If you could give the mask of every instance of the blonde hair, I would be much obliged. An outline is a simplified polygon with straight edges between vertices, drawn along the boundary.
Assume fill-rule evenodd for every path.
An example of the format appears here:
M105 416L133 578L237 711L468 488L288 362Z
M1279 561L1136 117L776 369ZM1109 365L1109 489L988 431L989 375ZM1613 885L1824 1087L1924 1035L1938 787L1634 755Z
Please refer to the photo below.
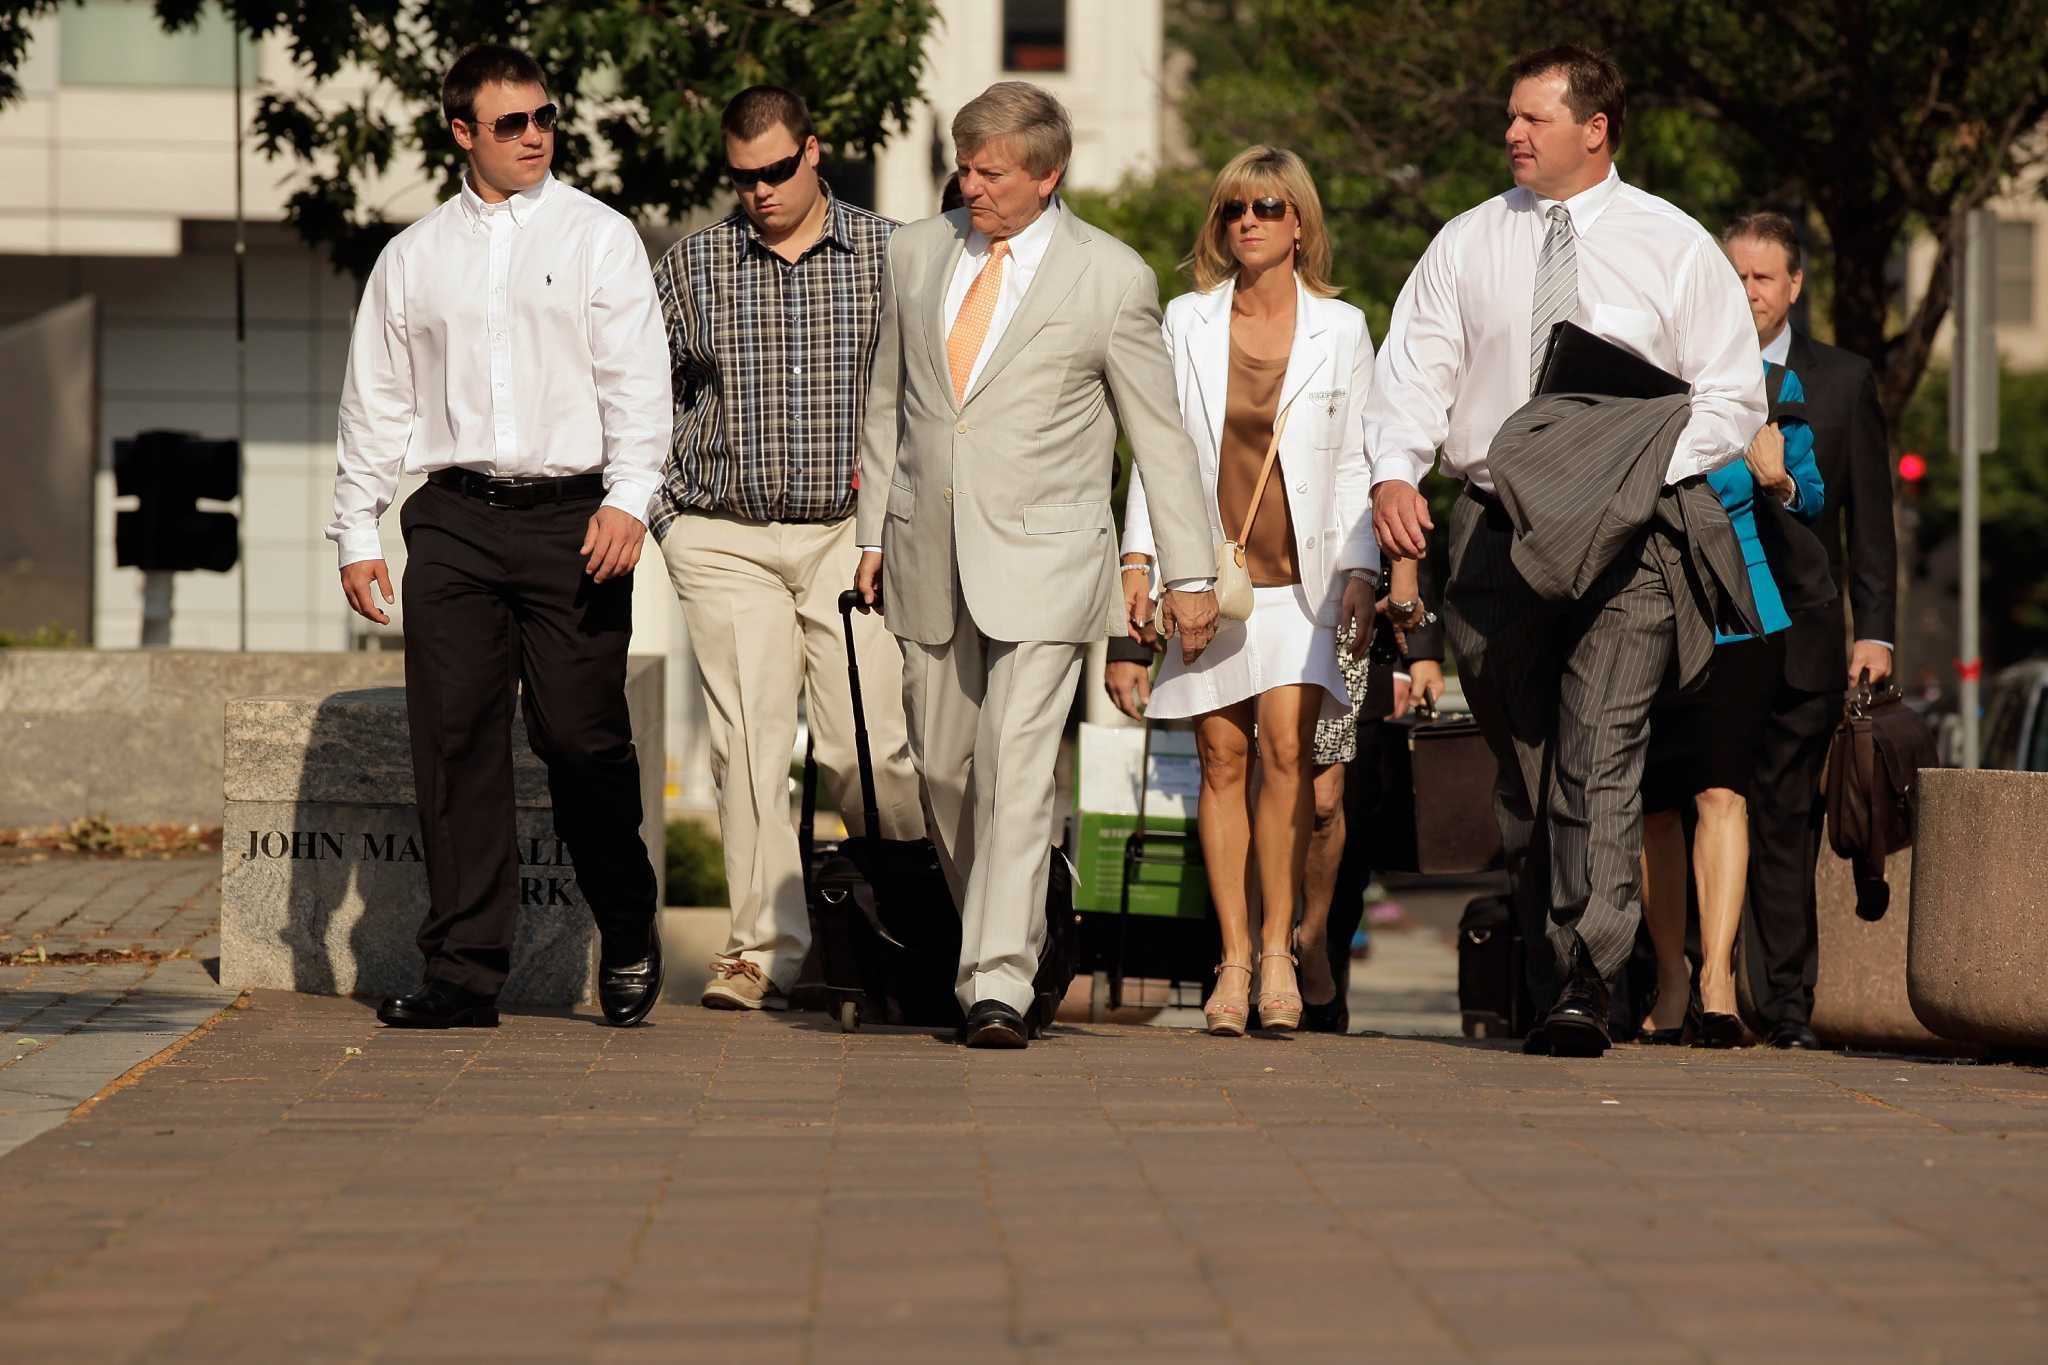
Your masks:
M1072 128L1069 116L1058 100L1038 86L1022 81L997 82L957 111L951 126L957 155L970 157L997 139L1010 139L1023 165L1036 178L1067 167L1072 151Z
M1194 245L1181 267L1191 273L1197 290L1208 292L1235 278L1240 268L1229 247L1227 225L1220 219L1221 206L1234 199L1249 201L1267 194L1283 198L1293 207L1301 233L1293 267L1305 290L1318 297L1334 297L1340 292L1330 281L1332 253L1319 196L1307 166L1294 151L1257 144L1236 155L1219 173L1211 193L1207 216Z

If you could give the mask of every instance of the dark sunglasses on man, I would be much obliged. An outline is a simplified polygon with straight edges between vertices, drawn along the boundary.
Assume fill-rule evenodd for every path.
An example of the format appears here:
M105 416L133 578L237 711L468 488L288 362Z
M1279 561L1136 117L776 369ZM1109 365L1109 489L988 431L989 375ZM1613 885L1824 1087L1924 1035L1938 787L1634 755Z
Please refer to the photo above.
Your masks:
M1283 219L1289 206L1287 200L1277 197L1267 196L1249 202L1233 199L1220 205L1218 212L1220 220L1226 224L1234 223L1244 215L1248 208L1255 218L1269 222Z
M733 185L740 191L751 191L764 183L771 186L783 184L795 175L803 162L806 150L802 149L790 156L764 166L744 169L728 164L727 175Z
M552 131L560 113L556 103L549 102L531 111L507 113L493 120L489 126L496 140L507 141L523 137L530 122L544 132ZM474 130L483 126L474 119L469 121Z

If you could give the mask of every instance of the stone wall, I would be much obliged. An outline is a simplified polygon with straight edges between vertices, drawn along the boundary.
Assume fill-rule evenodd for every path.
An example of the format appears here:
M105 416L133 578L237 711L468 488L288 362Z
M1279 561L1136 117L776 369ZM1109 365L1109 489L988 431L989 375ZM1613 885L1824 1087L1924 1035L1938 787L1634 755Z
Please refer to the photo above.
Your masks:
M231 697L289 694L318 695L341 690L403 683L403 659L396 653L0 649L0 776L0 826L39 825L96 814L121 823L170 822L211 826L221 818L224 708Z
M240 698L226 706L224 805L216 805L223 828L221 980L232 988L265 987L325 994L377 994L408 989L419 981L421 962L414 940L429 900L420 848L403 688L382 687L306 696ZM526 744L523 725L515 720L512 733L521 908L505 1002L568 1006L591 998L596 933L568 854L556 837L544 767ZM636 656L629 667L628 696L642 772L643 840L656 871L658 896L664 868L661 770L664 747L663 660Z

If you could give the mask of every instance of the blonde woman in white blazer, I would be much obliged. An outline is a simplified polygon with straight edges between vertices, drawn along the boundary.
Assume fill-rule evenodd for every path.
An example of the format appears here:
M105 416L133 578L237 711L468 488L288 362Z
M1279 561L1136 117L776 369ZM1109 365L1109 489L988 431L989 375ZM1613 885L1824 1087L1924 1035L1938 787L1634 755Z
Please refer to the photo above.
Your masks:
M1379 557L1373 535L1361 419L1374 357L1364 318L1329 285L1330 248L1313 179L1295 153L1257 145L1235 157L1216 179L1207 220L1189 261L1198 288L1169 304L1164 321L1183 421L1200 458L1214 540L1245 540L1256 602L1249 621L1225 623L1194 664L1169 655L1144 711L1152 719L1196 717L1202 776L1198 827L1224 951L1205 1013L1212 1034L1243 1035L1255 972L1262 1026L1294 1029L1303 1010L1292 949L1292 923L1313 823L1313 733L1318 716L1341 714L1350 702L1337 655L1339 625L1348 621L1361 651L1368 637ZM1151 630L1154 547L1144 488L1134 473L1126 510L1123 555L1125 597L1135 630ZM1247 887L1255 870L1266 912L1256 953L1250 937ZM1246 534L1247 516L1276 428L1277 458ZM1255 804L1248 780L1255 733L1262 773Z

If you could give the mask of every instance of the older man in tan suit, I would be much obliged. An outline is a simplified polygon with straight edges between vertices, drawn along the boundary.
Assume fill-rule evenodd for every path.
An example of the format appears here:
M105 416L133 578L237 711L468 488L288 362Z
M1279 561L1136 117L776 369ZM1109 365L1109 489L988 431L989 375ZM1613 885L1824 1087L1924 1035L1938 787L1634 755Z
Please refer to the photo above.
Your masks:
M1152 271L1130 248L1080 220L1054 196L1071 152L1071 124L1057 100L1026 82L1000 82L962 108L953 123L964 208L901 228L891 240L882 289L880 337L863 434L856 585L872 603L887 569L884 621L903 640L910 747L925 781L930 822L964 925L957 985L969 1046L1022 1047L1045 1019L1031 1018L1054 822L1054 764L1088 640L1131 631L1117 579L1113 444L1120 419L1142 470L1168 593L1161 618L1192 660L1215 633L1214 552L1196 455L1179 421Z

